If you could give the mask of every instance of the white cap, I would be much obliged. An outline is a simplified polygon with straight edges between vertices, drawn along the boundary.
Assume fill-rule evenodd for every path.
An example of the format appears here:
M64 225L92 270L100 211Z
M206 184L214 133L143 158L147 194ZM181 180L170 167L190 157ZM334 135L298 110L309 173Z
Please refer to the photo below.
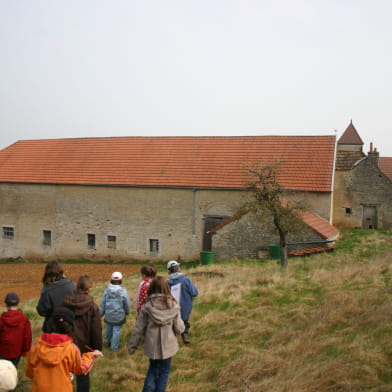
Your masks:
M113 272L111 276L111 280L122 280L123 276L121 272Z
M7 360L0 360L0 391L8 391L13 390L16 388L17 382L17 370L16 368L11 361Z
M169 269L175 266L179 266L181 264L175 260L172 260L168 262L167 265L167 269Z

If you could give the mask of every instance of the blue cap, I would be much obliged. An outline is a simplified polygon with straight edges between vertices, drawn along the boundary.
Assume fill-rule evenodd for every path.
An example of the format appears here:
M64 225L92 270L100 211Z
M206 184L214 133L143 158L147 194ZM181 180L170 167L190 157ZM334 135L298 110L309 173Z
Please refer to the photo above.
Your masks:
M13 292L11 292L6 295L4 302L5 302L7 306L15 306L19 304L19 298L17 294Z

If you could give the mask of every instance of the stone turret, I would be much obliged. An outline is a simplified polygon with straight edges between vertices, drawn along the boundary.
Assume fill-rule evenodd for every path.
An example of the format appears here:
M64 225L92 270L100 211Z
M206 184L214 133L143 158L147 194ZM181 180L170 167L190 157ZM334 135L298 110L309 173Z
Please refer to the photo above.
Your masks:
M363 144L364 144L353 124L351 120L349 125L344 132L340 138L337 143L336 170L350 170L354 165L357 162L365 157L365 155L362 150Z

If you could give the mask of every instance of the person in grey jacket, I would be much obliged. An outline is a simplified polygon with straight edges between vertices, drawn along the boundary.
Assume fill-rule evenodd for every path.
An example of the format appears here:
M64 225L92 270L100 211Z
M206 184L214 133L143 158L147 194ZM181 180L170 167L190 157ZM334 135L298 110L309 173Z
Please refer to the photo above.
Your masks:
M148 291L148 296L146 302L140 312L128 345L128 350L129 354L133 354L136 350L142 337L144 337L144 353L149 359L149 367L142 392L164 392L166 389L172 358L177 352L179 347L176 334L180 334L184 331L185 327L180 314L180 308L173 296L171 295L170 288L165 278L161 276L157 276L151 282Z
M111 277L111 284L107 286L102 297L100 307L100 315L104 316L104 320L107 325L106 326L105 343L107 343L113 351L117 351L119 347L119 343L122 326L126 322L126 317L130 311L130 300L126 289L121 286L123 277L121 272L114 272Z

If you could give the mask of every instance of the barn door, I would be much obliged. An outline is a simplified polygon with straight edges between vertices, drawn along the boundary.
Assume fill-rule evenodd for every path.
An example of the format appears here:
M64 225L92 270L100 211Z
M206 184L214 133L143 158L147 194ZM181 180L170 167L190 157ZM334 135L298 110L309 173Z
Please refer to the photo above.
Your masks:
M203 219L205 220L204 225L203 239L202 250L205 251L212 251L212 234L207 232L213 228L217 226L221 223L227 218L223 217L218 217L214 216L216 217L207 217Z
M377 229L377 207L375 206L363 206L363 228L366 229Z

